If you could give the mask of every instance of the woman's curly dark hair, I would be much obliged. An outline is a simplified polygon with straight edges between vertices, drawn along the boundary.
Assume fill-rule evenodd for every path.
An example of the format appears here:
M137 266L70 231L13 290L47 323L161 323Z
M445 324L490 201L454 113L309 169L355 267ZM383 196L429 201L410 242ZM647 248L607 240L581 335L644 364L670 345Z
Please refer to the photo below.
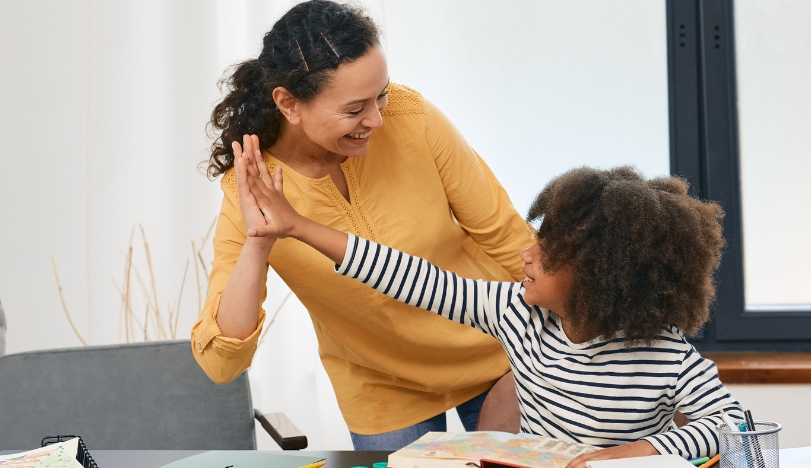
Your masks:
M533 202L527 217L529 221L542 220L537 235L544 270L552 272L571 267L573 282L564 310L574 326L588 335L608 339L620 336L632 342L651 342L659 336L664 328L672 325L689 334L695 333L708 319L710 306L715 294L713 275L719 265L724 241L721 224L724 214L719 204L688 195L688 181L677 177L662 177L648 180L628 166L605 170L580 168L569 171L550 182Z
M342 64L353 61L362 56L371 48L379 44L379 30L372 19L359 7L326 0L311 0L296 5L277 21L263 39L263 48L258 58L245 61L231 68L232 74L219 83L227 87L229 93L213 110L208 127L209 135L214 138L206 171L209 177L221 175L233 166L232 141L241 141L244 134L257 134L263 149L271 147L278 136L282 116L270 94L277 87L285 87L295 98L305 102L323 90L330 77L330 72Z

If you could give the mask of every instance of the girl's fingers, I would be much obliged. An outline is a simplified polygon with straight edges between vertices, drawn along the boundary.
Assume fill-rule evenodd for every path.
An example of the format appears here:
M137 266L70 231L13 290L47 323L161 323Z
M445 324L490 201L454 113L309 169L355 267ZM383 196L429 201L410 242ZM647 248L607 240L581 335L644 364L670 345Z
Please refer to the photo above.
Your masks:
M280 164L275 171L275 175L272 180L274 187L276 191L283 195L283 181L282 168Z
M258 137L256 134L251 134L250 138L252 145L252 154L258 153L258 158L254 157L254 163L258 173L260 165L264 162L261 156L261 150ZM261 177L261 172L260 175Z
M265 237L270 235L272 233L270 233L265 229L261 227L256 227L258 228L253 228L249 230L248 231L248 236L251 237Z
M250 190L257 202L260 199L267 199L270 195L269 191L270 191L263 181L254 173L255 169L251 163L246 159L245 163L248 170L248 183Z
M247 164L247 168L248 174L251 178L259 178L260 176L255 165L253 156L249 155L249 153L243 153L243 157Z
M263 159L260 150L255 150L255 156L256 162L260 176L262 180L268 188L272 187L273 183L273 178L269 172L268 168Z

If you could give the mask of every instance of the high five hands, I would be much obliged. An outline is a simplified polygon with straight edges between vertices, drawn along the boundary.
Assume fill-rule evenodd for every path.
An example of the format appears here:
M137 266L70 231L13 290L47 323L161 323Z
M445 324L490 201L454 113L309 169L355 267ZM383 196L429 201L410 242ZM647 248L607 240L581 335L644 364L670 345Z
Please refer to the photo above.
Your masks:
M299 215L284 196L282 168L278 166L272 175L262 157L257 135L245 135L243 139L244 151L238 142L233 142L234 160L239 198L248 237L258 239L268 239L272 244L277 238L293 237L314 247L336 263L341 263L345 253L347 241L347 233L340 232Z
M234 160L239 198L248 236L252 237L283 238L292 235L294 228L301 217L292 207L284 196L283 189L283 179L281 166L276 167L275 174L270 174L261 154L258 137L254 135L244 135L243 140L244 147L240 147L239 142L233 142Z

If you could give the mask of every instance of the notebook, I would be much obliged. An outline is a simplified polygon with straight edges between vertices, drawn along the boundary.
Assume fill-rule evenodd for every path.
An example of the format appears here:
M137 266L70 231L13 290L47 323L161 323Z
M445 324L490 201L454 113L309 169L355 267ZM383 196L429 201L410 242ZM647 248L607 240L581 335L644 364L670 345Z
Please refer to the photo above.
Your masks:
M243 450L235 450L233 451L211 451L185 458L166 465L160 468L221 468L225 467L240 468L298 468L324 461L324 457L289 455Z
M490 432L468 432L456 433L430 432L411 444L389 455L388 464L390 468L493 468L504 467L527 468L563 468L578 455L595 451L597 447L563 441L549 437L527 434L515 434L488 431Z

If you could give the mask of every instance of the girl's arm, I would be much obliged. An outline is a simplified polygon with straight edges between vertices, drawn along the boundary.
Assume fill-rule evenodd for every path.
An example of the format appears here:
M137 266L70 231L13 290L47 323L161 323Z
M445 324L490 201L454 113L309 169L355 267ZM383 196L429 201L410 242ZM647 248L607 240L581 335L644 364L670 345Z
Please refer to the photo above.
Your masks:
M354 278L399 301L434 312L447 318L476 328L497 337L500 312L506 310L520 288L518 284L493 282L460 278L454 273L442 271L425 260L325 226L299 215L286 200L283 194L283 181L281 167L277 167L275 175L263 174L262 178L250 177L250 189L268 221L267 225L248 230L248 235L255 237L293 237L308 244L328 257L336 264L336 272ZM261 183L262 179L270 181L268 185ZM260 165L258 170L262 171L264 166ZM248 165L249 175L252 168Z
M677 383L675 400L676 406L691 422L678 429L645 438L661 453L679 454L687 458L713 456L719 452L718 434L716 428L721 422L720 409L738 419L743 420L743 415L740 404L725 388L718 377L717 368L713 362L702 357L691 345L683 361Z

